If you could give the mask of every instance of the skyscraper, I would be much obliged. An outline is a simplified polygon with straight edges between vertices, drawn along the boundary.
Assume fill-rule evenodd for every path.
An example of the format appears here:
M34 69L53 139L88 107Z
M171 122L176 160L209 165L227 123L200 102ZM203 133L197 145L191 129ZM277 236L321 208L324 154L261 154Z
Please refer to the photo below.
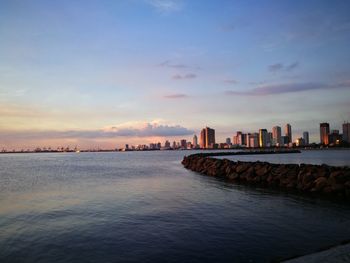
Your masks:
M343 129L343 141L348 142L350 142L350 124L348 121L347 123L343 123L342 127Z
M208 127L205 128L201 130L200 143L200 147L202 148L206 148L206 149L210 148L214 148L215 142L215 130Z
M329 134L330 128L329 123L320 123L320 143L323 144L328 145L329 143Z
M286 124L285 127L285 136L287 137L288 143L291 143L292 141L292 133L291 126L290 124Z
M259 129L259 147L266 147L267 145L268 137L268 133L266 129Z
M206 129L202 129L200 133L200 148L202 149L206 148Z
M303 133L303 137L304 143L305 145L309 145L309 132L305 131Z
M208 127L206 127L206 148L214 148L215 142L215 130Z
M272 145L276 146L280 146L282 145L281 134L281 127L277 126L274 126L272 129Z
M254 134L250 134L249 137L249 147L254 148L259 147L259 134L257 133L252 133Z
M192 143L194 148L197 148L198 144L198 139L196 135L194 135L193 138L193 143Z

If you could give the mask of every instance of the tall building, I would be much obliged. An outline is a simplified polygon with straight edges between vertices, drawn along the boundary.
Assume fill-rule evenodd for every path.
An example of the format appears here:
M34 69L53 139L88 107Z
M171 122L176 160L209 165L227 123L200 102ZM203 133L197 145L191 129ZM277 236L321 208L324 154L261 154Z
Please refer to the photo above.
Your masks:
M269 147L272 145L273 137L272 132L268 132L267 135L267 137L266 146Z
M230 138L226 138L226 143L227 145L231 145L231 139Z
M261 147L262 148L267 146L268 137L268 133L266 129L260 129L259 132L259 147Z
M206 148L214 148L215 144L215 130L208 127L206 127Z
M277 126L274 126L272 129L272 145L275 146L280 146L282 145L281 134L281 127Z
M329 134L330 128L329 123L320 123L320 143L323 144L328 145L329 143Z
M342 136L339 132L339 130L332 130L328 136L328 143L331 144L335 144L337 145L341 143L342 141Z
M208 127L207 127L203 129L202 129L201 133L200 142L200 147L202 148L206 148L206 149L210 148L214 148L215 144L215 130Z
M200 148L202 149L206 148L206 129L202 129L200 133Z
M309 132L305 131L303 133L303 137L304 143L305 145L309 145Z
M181 141L180 139L180 145L182 149L186 149L187 147L187 143L186 139L182 139Z
M194 135L193 138L193 143L192 143L194 148L197 148L198 144L198 139L196 135Z
M245 144L249 149L250 145L250 135L252 134L248 133L246 135L245 133L244 139L245 137L244 142L245 140Z
M348 142L350 142L350 124L348 121L347 123L343 123L342 127L343 131L343 141Z
M304 138L300 138L296 139L296 146L304 146L305 144Z
M257 133L252 133L254 134L250 134L249 137L249 147L251 148L255 148L259 147L259 134Z
M291 143L292 141L292 131L291 126L290 124L286 124L285 127L285 136L287 137L288 143Z
M247 145L247 134L242 133L241 131L237 131L236 135L233 138L233 144L241 146L246 145Z

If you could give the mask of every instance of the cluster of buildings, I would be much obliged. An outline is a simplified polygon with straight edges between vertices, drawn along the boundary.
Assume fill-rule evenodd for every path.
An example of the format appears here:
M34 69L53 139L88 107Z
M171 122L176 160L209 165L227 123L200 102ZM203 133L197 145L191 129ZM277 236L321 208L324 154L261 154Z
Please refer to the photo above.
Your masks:
M339 131L339 130L336 129L330 130L330 127L329 123L320 123L320 143L323 145L338 145L344 143L350 143L350 123L348 122L344 122L342 126L343 133L341 135Z
M290 124L286 124L283 129L279 126L273 126L270 132L266 129L261 129L257 132L248 133L244 133L238 130L232 138L226 138L225 143L217 143L215 137L215 130L209 127L206 127L201 130L199 138L195 134L191 142L184 139L177 142L173 141L172 143L167 140L163 146L160 142L147 145L139 145L130 147L127 144L123 150L169 150L173 149L177 150L194 149L220 149L241 148L239 147L248 148L284 147L297 147L310 145L309 136L309 132L304 130L302 137L296 138L293 142L292 131L292 127ZM341 135L338 130L330 130L330 127L328 123L320 123L320 139L321 145L331 146L346 143L350 143L350 123L343 123L343 132Z
M200 139L200 148L204 149L223 148L234 148L239 147L254 148L277 147L293 147L292 132L292 128L290 124L286 124L284 128L284 135L282 135L282 128L279 126L274 126L270 132L266 129L261 129L257 132L249 133L244 133L241 131L237 131L233 138L226 138L225 143L215 144L215 130L207 127L202 129ZM305 131L302 138L299 138L295 141L297 146L309 145L309 133Z

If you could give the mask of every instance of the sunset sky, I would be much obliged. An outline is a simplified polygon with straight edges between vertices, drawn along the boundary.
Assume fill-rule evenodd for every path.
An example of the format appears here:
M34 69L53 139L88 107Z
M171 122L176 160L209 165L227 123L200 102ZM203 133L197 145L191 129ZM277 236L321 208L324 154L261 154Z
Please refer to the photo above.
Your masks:
M68 146L86 148L100 147L105 148L122 147L125 143L134 144L179 139L190 139L205 126L216 128L218 142L222 142L237 131L254 132L261 128L271 129L275 125L283 126L287 123L292 124L294 140L305 130L309 131L311 141L319 142L319 122L329 122L332 129L341 129L341 124L350 119L350 1L296 1L265 1L145 0L89 1L83 0L37 1L0 0L0 149Z

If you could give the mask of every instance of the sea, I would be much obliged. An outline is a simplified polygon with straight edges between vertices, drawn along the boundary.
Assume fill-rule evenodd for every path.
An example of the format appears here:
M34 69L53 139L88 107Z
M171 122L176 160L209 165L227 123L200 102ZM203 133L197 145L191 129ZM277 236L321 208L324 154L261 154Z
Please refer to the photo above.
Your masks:
M183 157L196 151L148 151L144 152L127 152L0 154L0 262L172 262L275 262L279 260L316 251L350 239L350 203L296 194L239 185L186 170L181 164ZM276 163L299 163L326 164L339 166L350 165L350 150L306 150L296 154L235 156L225 156L231 160L252 161L260 160Z

